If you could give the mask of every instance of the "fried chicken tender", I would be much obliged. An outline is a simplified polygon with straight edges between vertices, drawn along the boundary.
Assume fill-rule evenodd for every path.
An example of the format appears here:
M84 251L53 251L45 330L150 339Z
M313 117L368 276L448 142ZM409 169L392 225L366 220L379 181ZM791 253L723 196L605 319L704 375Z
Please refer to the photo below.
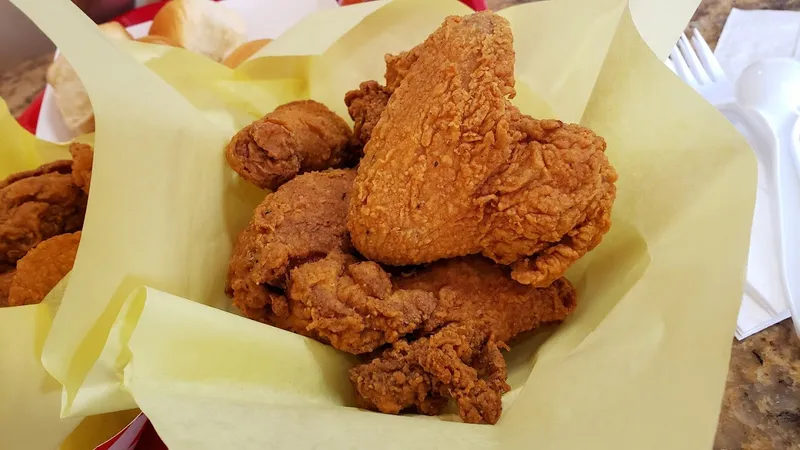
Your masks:
M73 266L80 241L81 231L73 233L55 236L40 243L18 261L16 271L10 284L8 299L8 306L18 306L40 303L60 280L70 272Z
M375 262L360 262L354 257L336 250L320 261L312 262L296 267L291 272L289 286L282 307L275 307L279 303L273 300L274 323L278 326L316 339L329 344L340 350L355 354L367 353L384 344L394 342L417 329L430 315L437 303L435 297L431 293L416 289L395 289L388 274Z
M395 290L387 273L375 263L359 261L352 256L345 216L349 202L348 193L355 175L354 170L334 170L327 172L314 172L299 176L268 196L258 208L248 228L240 235L230 261L227 292L239 309L248 317L328 343L338 349L355 354L368 352L388 342L393 342L419 327L434 309L436 301L430 293L417 290Z
M322 104L311 100L292 102L278 107L272 112L242 129L232 138L226 149L226 158L230 167L246 180L263 189L275 190L281 185L302 173L346 166L354 162L358 156L352 145L352 133L349 126L345 121Z
M336 249L348 254L352 249L345 223L350 191L355 174L351 168L321 172L311 172L295 178L268 195L256 209L248 227L239 235L230 260L226 291L238 308L248 317L263 321L272 303L272 298L282 296L290 269L307 262L323 258Z
M517 334L534 329L543 324L562 321L576 307L576 291L566 279L560 278L544 289L520 284L509 278L508 269L482 257L471 256L437 262L422 271L393 279L396 288L421 290L433 293L438 299L437 307L419 330L424 337L416 340L401 339L374 360L351 369L350 377L363 406L387 413L397 413L413 407L419 412L432 415L439 414L451 397L457 401L461 418L470 423L496 423L501 413L501 395L508 390L506 365L500 351Z
M87 194L89 193L90 184L93 165L93 150L90 145L78 143L72 143L69 148L72 158L72 176L74 184L79 187Z
M13 174L0 183L0 265L13 265L31 249L44 240L60 234L74 232L81 229L85 213L87 196L79 187L74 184L71 172L72 162L65 160L46 164L35 170Z
M514 95L514 52L511 31L505 19L490 13L480 13L465 17L451 17L422 44L408 52L387 59L387 91L392 94L373 129L358 170L348 217L348 226L354 246L368 259L391 265L409 265L480 253L513 268L512 277L521 283L543 287L560 277L572 263L596 246L610 226L610 210L614 200L617 175L605 156L606 142L586 128L553 120L537 120L523 115L507 100Z
M367 81L360 84L359 89L348 92L345 96L345 103L348 108L349 115L354 121L354 140L362 147L370 140L373 129L377 124L385 107L388 102L390 94L388 90L375 81Z

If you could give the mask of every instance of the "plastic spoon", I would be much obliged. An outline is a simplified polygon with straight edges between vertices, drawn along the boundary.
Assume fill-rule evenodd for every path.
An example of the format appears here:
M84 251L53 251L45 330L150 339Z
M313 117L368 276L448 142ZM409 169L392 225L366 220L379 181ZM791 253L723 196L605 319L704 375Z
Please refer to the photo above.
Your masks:
M757 62L744 70L736 84L736 95L741 113L749 117L758 130L763 145L756 145L754 149L768 166L773 180L773 209L779 225L776 235L784 290L789 303L796 334L800 337L800 155L798 143L800 134L800 62L786 58L777 58Z

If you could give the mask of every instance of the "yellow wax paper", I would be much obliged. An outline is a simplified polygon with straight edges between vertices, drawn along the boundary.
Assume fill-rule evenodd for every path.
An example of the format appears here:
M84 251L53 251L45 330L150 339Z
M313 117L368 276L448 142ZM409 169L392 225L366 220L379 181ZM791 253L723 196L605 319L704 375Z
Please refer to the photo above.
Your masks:
M609 141L608 155L620 173L613 228L601 245L567 274L580 292L577 312L536 349L541 333L508 353L512 392L504 397L505 412L496 426L467 425L440 418L383 415L355 409L345 371L352 359L328 346L224 312L231 304L223 295L224 276L232 243L264 194L244 184L225 166L222 149L237 127L288 99L312 97L343 113L342 95L363 80L382 77L382 53L406 49L422 41L448 14L466 12L456 1L399 0L321 12L290 30L237 71L225 71L175 49L142 63L101 40L98 32L66 1L13 0L65 53L85 83L97 115L96 158L92 194L81 250L42 355L46 368L64 387L63 415L106 412L140 405L170 449L267 448L588 448L707 449L713 439L744 273L755 188L755 161L748 146L727 121L666 69L650 48L662 56L697 4L696 0L671 1L669 11L646 0L562 0L529 4L501 11L513 25L517 49L518 106L528 114L549 113L590 126ZM643 41L633 22L645 29Z

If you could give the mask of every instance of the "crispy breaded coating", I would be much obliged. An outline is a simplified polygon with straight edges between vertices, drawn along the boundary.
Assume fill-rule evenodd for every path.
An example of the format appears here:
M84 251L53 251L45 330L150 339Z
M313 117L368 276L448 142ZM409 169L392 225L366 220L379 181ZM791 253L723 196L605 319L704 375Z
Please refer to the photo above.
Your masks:
M431 336L418 339L414 341L400 340L378 358L368 363L356 366L350 370L350 378L357 391L359 406L385 413L396 414L413 407L416 412L429 415L439 415L452 397L456 400L462 420L469 423L496 423L502 411L502 394L508 391L506 366L497 342L469 326L457 324L450 324Z
M351 249L345 225L349 191L355 174L353 170L333 170L326 172L314 172L299 176L268 196L256 210L253 220L239 238L230 261L227 292L239 309L248 317L328 343L341 350L356 354L368 352L388 342L393 342L420 326L435 307L435 298L425 291L395 291L388 275L376 263L360 262L348 253Z
M233 300L234 304L247 316L259 320L264 320L266 308L270 308L272 296L282 296L290 269L306 262L323 258L336 249L346 253L352 248L345 224L349 194L355 174L351 168L321 172L312 172L297 177L266 196L264 200L256 209L248 227L239 235L230 260L226 292Z
M544 287L561 276L572 263L599 243L610 224L610 212L615 196L616 173L605 156L606 142L586 128L553 120L537 120L523 115L508 101L514 94L514 57L512 33L505 19L487 12L464 17L451 17L421 45L395 57L387 57L387 90L392 94L365 147L352 196L347 225L356 249L369 259L389 265L411 265L478 253L514 267L513 277L520 282Z
M60 234L73 232L81 229L86 207L86 194L73 183L71 172L72 161L56 161L32 171L18 173L10 176L0 184L0 265L12 265L41 241Z
M473 423L496 423L501 411L501 394L507 391L505 362L499 350L518 334L538 327L542 324L561 321L575 309L576 291L566 279L559 279L544 289L518 283L511 279L507 268L482 257L472 256L437 262L421 271L393 279L396 288L421 290L433 293L438 301L436 308L419 330L425 337L415 340L400 340L373 361L357 366L351 370L350 376L363 405L387 413L397 413L412 407L423 414L439 414L446 403L446 397L452 397L458 402L461 419Z
M354 138L358 145L362 147L370 140L373 129L377 124L385 107L388 102L390 94L386 89L375 81L367 81L360 84L359 88L348 92L345 96L345 103L348 108L349 115L354 121Z
M355 354L367 353L384 344L394 342L417 329L436 307L436 299L431 293L413 289L406 290L393 288L389 275L377 264L372 262L360 262L354 257L336 250L321 260L304 264L292 269L283 307L276 307L277 302L273 302L274 323L278 326L289 324L285 328L327 343L340 350ZM297 329L299 323L303 328Z
M89 192L93 163L93 150L91 146L87 144L77 143L71 143L69 150L73 159L72 164L72 175L74 184L81 188L87 195Z
M40 243L17 262L17 268L10 285L8 300L8 306L18 306L40 303L58 282L71 271L73 266L80 241L81 232L58 235Z
M242 129L232 138L226 149L226 158L230 167L246 180L263 189L274 190L299 174L307 172L348 166L358 158L352 146L352 132L348 124L324 105L312 100L304 100L281 105L272 112Z

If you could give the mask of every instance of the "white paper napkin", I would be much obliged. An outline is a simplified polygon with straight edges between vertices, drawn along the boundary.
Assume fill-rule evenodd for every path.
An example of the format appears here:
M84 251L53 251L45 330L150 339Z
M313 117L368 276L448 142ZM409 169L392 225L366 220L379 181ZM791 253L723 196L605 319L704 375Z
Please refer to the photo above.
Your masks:
M773 216L769 194L762 171L759 166L759 183L751 237L747 282L737 323L736 338L743 339L789 317L790 313L779 266L779 258L775 236L777 218ZM800 12L759 10L750 11L733 9L725 25L714 54L730 79L736 80L744 69L754 62L772 57L797 57L800 52Z

